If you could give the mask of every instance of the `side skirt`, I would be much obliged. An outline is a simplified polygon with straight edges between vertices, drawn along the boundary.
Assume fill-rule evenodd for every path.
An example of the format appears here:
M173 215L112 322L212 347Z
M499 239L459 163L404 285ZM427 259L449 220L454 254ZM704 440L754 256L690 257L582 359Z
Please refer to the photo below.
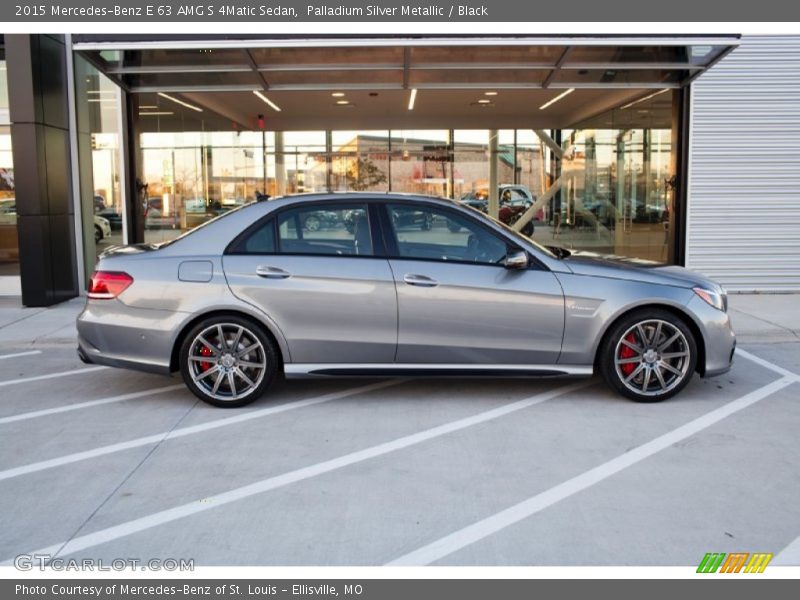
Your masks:
M322 377L327 376L362 377L498 377L514 378L581 376L592 376L593 366L541 365L485 365L463 364L348 364L326 363L295 363L283 365L286 378Z

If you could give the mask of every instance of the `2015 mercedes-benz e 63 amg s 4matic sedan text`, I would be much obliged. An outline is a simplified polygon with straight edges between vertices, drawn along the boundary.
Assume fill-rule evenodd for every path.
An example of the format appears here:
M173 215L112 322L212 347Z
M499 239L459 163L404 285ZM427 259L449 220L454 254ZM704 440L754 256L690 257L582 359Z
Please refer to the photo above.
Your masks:
M220 406L241 406L258 398L282 370L287 378L310 376L533 376L590 375L597 369L614 390L637 401L659 401L677 394L697 371L703 377L729 370L735 346L724 290L713 281L680 267L545 248L472 209L448 200L414 196L360 193L293 196L249 204L227 213L170 242L110 248L99 258L84 312L78 317L79 353L85 362L167 373L180 371L189 389L204 401Z

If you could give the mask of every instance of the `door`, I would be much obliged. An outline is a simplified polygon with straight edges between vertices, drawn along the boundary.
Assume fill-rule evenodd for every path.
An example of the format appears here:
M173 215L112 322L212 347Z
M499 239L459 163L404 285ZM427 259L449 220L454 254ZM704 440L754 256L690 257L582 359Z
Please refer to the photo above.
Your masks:
M286 338L293 363L390 363L394 360L397 336L397 313L394 281L387 259L375 257L367 205L359 203L317 203L291 207L257 226L239 240L224 258L224 269L231 290L239 298L260 308L274 320Z
M564 325L563 294L559 283L551 272L532 266L526 269L506 269L502 263L508 251L508 241L477 220L447 208L430 205L390 204L385 209L386 230L390 231L391 266L397 289L398 315L397 363L523 365L556 364L560 351Z

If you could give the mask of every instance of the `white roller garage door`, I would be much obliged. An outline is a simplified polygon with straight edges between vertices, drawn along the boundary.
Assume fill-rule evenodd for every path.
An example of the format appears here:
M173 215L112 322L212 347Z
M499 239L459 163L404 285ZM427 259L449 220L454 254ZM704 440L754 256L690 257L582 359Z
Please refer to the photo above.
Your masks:
M779 291L800 290L800 36L771 37L743 37L740 46L695 82L692 87L687 243L686 266L711 276L733 291Z

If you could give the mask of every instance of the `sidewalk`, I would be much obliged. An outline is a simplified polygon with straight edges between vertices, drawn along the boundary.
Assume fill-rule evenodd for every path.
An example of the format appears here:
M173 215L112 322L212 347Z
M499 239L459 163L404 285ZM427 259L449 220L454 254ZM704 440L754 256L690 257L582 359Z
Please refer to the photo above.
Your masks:
M734 294L728 296L731 320L739 342L744 343L767 343L800 342L800 294Z
M800 342L800 294L738 294L729 296L729 310L738 341L742 343L767 343ZM82 309L85 301L82 296L49 308L23 308L19 296L0 296L0 345L31 345L74 344L76 336L75 319Z
M48 308L30 308L22 307L20 296L0 296L0 345L33 346L59 344L75 344L77 333L75 325L76 318L83 308L86 298L79 297Z

